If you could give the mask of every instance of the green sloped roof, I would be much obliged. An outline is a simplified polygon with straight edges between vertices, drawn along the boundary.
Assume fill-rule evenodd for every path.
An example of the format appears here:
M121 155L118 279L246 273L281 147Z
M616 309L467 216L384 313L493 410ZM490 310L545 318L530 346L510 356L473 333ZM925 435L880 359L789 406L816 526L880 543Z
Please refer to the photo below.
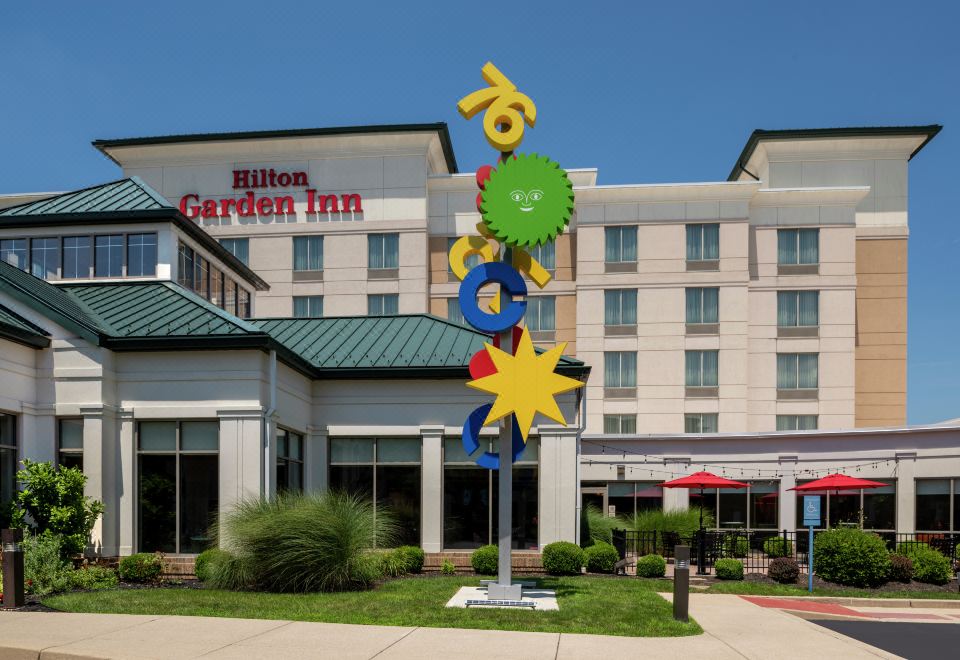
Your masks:
M36 347L47 347L50 343L48 333L38 326L4 306L0 305L0 336L25 345Z
M155 211L173 211L177 210L171 203L137 177L131 177L58 195L37 201L25 203L0 210L0 217L10 217L102 213Z

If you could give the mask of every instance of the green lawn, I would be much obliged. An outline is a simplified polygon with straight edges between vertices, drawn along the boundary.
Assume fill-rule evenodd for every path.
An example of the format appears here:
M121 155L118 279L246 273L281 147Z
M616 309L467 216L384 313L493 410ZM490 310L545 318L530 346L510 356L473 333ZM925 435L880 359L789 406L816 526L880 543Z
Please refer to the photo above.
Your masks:
M479 579L468 577L430 577L392 580L370 591L340 593L278 594L171 588L134 590L126 589L64 594L45 598L43 603L58 610L73 612L210 616L406 626L447 627L598 634L625 636L679 636L700 634L703 630L694 622L684 624L673 620L671 605L655 592L670 592L673 584L668 581L580 577L540 579L540 586L556 589L560 607L559 612L546 612L472 608L468 610L443 607L461 585L479 585Z
M811 596L838 597L878 598L921 599L960 599L960 594L954 591L878 590L851 588L819 588L815 587L813 593L808 592L805 586L758 583L746 581L731 581L712 584L705 593L783 596Z

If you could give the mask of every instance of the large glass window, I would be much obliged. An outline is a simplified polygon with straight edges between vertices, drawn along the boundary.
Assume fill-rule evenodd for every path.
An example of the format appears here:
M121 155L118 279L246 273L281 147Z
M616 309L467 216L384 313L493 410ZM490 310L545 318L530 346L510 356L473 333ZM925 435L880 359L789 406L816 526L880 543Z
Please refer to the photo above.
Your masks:
M57 277L60 265L59 238L36 238L31 240L31 273L36 277L43 279L51 279Z
M237 315L245 319L250 318L252 313L251 304L251 295L249 291L238 286L237 289Z
M58 465L83 469L83 418L65 418L58 420Z
M298 236L293 238L293 252L294 256L293 265L293 271L323 271L323 236Z
M123 273L124 239L123 235L101 235L95 237L95 261L94 272L96 277L121 277Z
M293 316L296 318L322 318L323 314L323 296L293 296Z
M819 263L819 228L809 229L778 229L778 265L811 265Z
M27 255L27 239L2 239L0 242L0 261L3 261L19 269L26 271L28 262Z
M778 528L779 481L771 480L748 481L748 488L732 489L711 489L703 491L703 505L705 513L709 511L714 517L716 527L722 529L738 529L757 530ZM699 490L690 490L690 508L699 508L701 496Z
M210 268L210 290L209 301L213 304L220 307L223 307L224 283L225 276L223 272L212 266Z
M621 226L605 228L605 263L637 262L637 226Z
M466 324L460 305L458 298L449 298L447 301L447 319L452 322L462 325L466 325Z
M776 415L776 431L816 430L818 423L818 415Z
M685 354L685 383L687 387L718 387L718 350L687 350Z
M554 296L533 296L527 298L527 309L524 318L526 324L530 331L554 331L556 328L556 300Z
M368 297L368 316L378 316L398 314L398 294L370 294Z
M199 295L205 299L209 299L209 276L210 268L209 261L198 254L195 254L194 263L194 280L195 290Z
M604 428L604 433L613 434L636 434L636 415L630 414L606 414L603 416Z
M18 459L16 417L5 413L0 413L0 523L4 522L2 516L6 506L12 501L16 488L16 475Z
M63 242L63 278L88 278L91 274L91 240L89 236L77 236L73 237L64 237Z
M178 283L190 290L195 290L195 269L194 264L195 254L193 249L181 242L178 247Z
M960 478L946 479L916 479L915 510L916 517L915 527L916 531L933 532L960 532Z
M821 508L826 517L820 523L828 527L840 527L847 526L880 531L894 531L896 527L896 480L873 479L888 484L882 488L820 493L814 493L799 491L797 495L797 509L796 528L803 528L803 517L802 496L807 495L821 495ZM809 482L798 481L798 485Z
M789 353L783 354L777 353L777 389L818 389L818 353Z
M301 492L303 488L303 435L279 427L276 438L276 492Z
M637 367L637 352L625 352L621 351L611 352L604 352L604 386L610 388L631 388L636 387Z
M215 521L219 502L218 454L219 446L219 423L214 421L156 421L138 423L138 549L143 552L198 553L207 548L213 540L209 532L211 525Z
M718 323L718 308L719 288L686 288L686 324L713 324Z
M611 289L604 291L604 326L635 326L637 322L637 289Z
M819 325L819 291L781 291L777 293L778 299L778 327L807 327Z
M614 516L624 516L631 517L640 512L650 510L662 510L663 490L656 482L608 482L607 487L607 515Z
M156 275L157 257L157 236L153 233L145 233L141 234L131 234L127 236L127 276L152 276Z
M368 237L368 267L371 269L396 269L399 265L399 234L394 233L390 234L370 234Z
M718 433L718 413L687 413L684 415L685 427L685 433Z
M444 443L444 533L443 546L447 549L469 549L496 542L498 537L498 493L499 471L482 469L465 452L460 438L445 438ZM513 524L512 549L534 549L538 547L539 515L538 484L538 440L530 438L525 450L513 467L513 503L512 510ZM480 451L498 452L498 440L483 438Z
M235 315L237 314L237 291L238 287L236 282L229 278L225 278L224 286L223 307L225 310Z
M352 493L373 500L375 508L386 507L398 521L401 534L398 540L400 544L420 545L421 501L421 440L417 438L335 438L330 440L330 489Z
M692 224L686 226L686 261L709 261L719 259L719 224Z
M219 240L222 246L244 264L249 266L249 238L224 238Z

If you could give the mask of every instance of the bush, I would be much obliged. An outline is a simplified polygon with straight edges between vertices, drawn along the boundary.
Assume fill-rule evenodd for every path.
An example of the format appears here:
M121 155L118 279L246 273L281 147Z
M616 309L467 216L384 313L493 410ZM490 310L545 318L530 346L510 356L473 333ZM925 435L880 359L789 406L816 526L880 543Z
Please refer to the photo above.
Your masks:
M764 541L763 548L764 552L771 558L786 557L792 557L794 553L792 541L778 536L769 538Z
M498 568L498 558L499 560L498 547L495 545L485 545L474 551L471 556L471 564L475 572L482 575L493 575L497 574Z
M115 588L118 583L117 571L109 568L98 566L91 566L70 571L68 575L68 588L74 590L80 590L91 591Z
M209 580L213 572L216 563L224 560L227 554L226 552L218 548L211 548L200 553L195 560L194 574L199 581L204 582Z
M542 552L542 562L544 570L551 575L573 575L580 574L584 561L584 552L577 544L561 541L545 545Z
M425 554L422 548L414 546L406 545L398 547L393 551L402 558L405 564L405 572L410 573L421 573L425 558Z
M664 577L666 572L666 561L662 556L654 554L650 554L637 559L636 572L638 577L655 578Z
M407 559L394 549L380 551L376 553L379 563L379 569L382 575L388 577L398 577L407 573Z
M728 535L724 538L723 545L723 554L725 557L744 558L749 554L749 543L747 538L739 536Z
M121 559L119 563L119 575L121 579L131 582L152 582L159 578L162 568L162 562L160 554L146 553L137 553Z
M948 583L953 578L951 561L938 551L925 545L916 545L909 548L906 555L912 561L913 573L913 579L919 582L941 585Z
M28 594L45 595L56 592L65 591L70 588L70 575L72 568L68 562L62 558L62 549L63 541L61 537L50 533L34 535L27 535L23 540L25 590Z
M628 526L628 522L622 518L607 516L597 506L589 505L583 510L582 518L586 528L581 536L584 547L600 542L612 544L612 534L614 529L622 529Z
M620 559L618 551L609 543L598 542L584 550L584 561L588 571L595 573L612 573L616 564Z
M743 563L736 559L724 558L718 559L715 563L715 571L717 579L726 580L743 580L744 576Z
M773 580L779 583L786 584L795 584L800 574L800 568L797 562L791 558L785 557L776 557L769 562L767 574Z
M37 535L50 533L62 537L61 554L64 558L82 553L86 548L94 523L103 510L103 504L83 495L87 477L78 469L61 466L55 467L49 462L33 462L24 458L23 469L17 472L16 478L22 488L17 494L11 523L33 530Z
M839 528L822 532L816 535L814 543L814 572L822 579L848 586L863 587L876 587L885 582L890 569L890 560L884 541L875 534L864 532L855 528Z
M455 565L450 561L445 559L441 564L440 570L441 574L446 575L455 575L456 571Z
M890 569L888 575L888 580L899 582L908 583L912 580L913 574L913 562L909 557L899 554L890 554Z
M231 555L227 561L219 562L209 581L213 587L231 589L257 589L280 592L340 591L368 586L383 576L381 555L370 550L376 547L391 547L399 529L387 509L379 508L375 517L372 503L352 495L336 492L310 493L284 493L273 499L240 502L222 518L217 534Z

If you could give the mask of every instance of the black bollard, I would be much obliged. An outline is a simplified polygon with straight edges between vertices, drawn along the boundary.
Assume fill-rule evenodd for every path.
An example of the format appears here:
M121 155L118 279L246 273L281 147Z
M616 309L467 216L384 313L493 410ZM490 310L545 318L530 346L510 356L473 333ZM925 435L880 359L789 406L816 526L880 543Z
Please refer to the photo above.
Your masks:
M698 566L697 571L697 575L707 575L706 564L706 531L701 527L697 532L696 536L697 544L697 562Z
M688 622L689 596L689 576L690 546L676 545L674 555L675 560L673 600L673 616L676 621Z
M2 529L0 533L0 542L2 542L3 558L2 562L3 578L3 600L2 605L3 609L25 606L24 581L24 557L21 543L23 539L23 529Z

